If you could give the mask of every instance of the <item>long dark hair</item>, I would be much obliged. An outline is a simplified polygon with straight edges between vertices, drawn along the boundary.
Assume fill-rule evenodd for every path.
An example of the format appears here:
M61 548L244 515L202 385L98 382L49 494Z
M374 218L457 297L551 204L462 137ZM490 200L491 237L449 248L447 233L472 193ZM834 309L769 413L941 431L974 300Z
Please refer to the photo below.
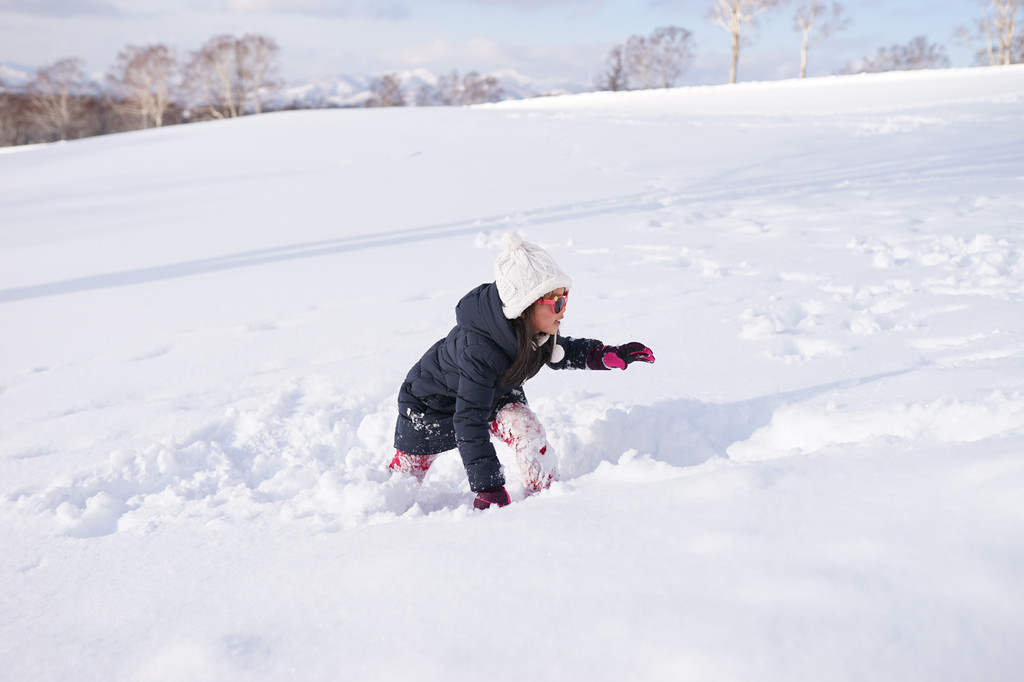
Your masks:
M545 344L540 348L535 347L533 337L534 332L530 324L522 316L511 320L517 339L517 354L511 366L502 379L502 383L518 386L536 374L548 360L550 356L550 349L549 344Z

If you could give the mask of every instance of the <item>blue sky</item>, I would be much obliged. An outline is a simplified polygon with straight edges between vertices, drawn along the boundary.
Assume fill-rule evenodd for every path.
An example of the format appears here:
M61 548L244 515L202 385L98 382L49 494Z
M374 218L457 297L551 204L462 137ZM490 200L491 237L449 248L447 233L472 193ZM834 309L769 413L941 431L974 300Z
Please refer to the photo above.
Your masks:
M697 40L696 61L679 84L715 84L728 80L729 35L704 18L713 0L302 0L0 0L0 64L31 69L70 55L84 59L88 72L105 72L125 45L168 42L183 56L214 34L256 32L274 37L282 48L282 77L291 82L317 76L374 74L418 68L486 72L510 67L531 78L590 84L602 70L609 49L634 34L647 35L656 27L674 25L690 29ZM944 46L954 66L972 65L972 51L953 42L955 28L970 23L979 14L975 0L849 0L843 4L852 25L810 52L808 75L827 75L858 58L873 54L881 46L904 43L921 34ZM773 80L796 76L799 64L799 36L792 28L794 14L801 0L790 0L764 16L741 54L739 80Z

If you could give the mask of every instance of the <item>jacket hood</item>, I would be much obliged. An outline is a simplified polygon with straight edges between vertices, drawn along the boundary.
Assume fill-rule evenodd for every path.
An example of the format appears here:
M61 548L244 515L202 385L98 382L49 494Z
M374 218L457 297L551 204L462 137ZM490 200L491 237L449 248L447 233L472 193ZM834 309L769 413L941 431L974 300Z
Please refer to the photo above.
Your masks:
M496 284L492 282L475 288L461 299L456 308L456 320L458 327L464 330L485 336L493 341L512 359L516 357L518 342L511 321L504 316L501 299Z

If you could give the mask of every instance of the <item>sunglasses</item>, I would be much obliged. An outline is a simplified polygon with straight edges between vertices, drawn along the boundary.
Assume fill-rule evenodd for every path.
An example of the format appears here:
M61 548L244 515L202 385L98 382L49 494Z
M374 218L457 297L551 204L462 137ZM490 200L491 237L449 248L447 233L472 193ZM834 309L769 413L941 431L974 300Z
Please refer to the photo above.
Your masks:
M537 303L543 304L551 306L554 314L558 314L564 310L567 304L568 292L564 294L550 299L538 299Z

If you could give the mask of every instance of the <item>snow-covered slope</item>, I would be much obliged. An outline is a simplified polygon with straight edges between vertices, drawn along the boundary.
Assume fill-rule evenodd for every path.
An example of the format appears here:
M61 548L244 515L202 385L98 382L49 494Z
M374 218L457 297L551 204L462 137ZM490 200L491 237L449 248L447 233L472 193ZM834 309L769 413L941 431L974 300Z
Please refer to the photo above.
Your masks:
M550 98L480 107L292 112L0 151L0 678L15 680L660 679L715 680L1016 680L1024 663L1018 644L1024 635L1024 315L1024 68L1007 67ZM397 389L410 364L452 325L457 298L491 276L491 262L506 229L545 246L576 281L564 333L652 346L659 361L622 372L544 372L526 386L561 463L562 483L525 501L505 450L513 506L476 513L456 453L443 455L418 492L385 480Z

